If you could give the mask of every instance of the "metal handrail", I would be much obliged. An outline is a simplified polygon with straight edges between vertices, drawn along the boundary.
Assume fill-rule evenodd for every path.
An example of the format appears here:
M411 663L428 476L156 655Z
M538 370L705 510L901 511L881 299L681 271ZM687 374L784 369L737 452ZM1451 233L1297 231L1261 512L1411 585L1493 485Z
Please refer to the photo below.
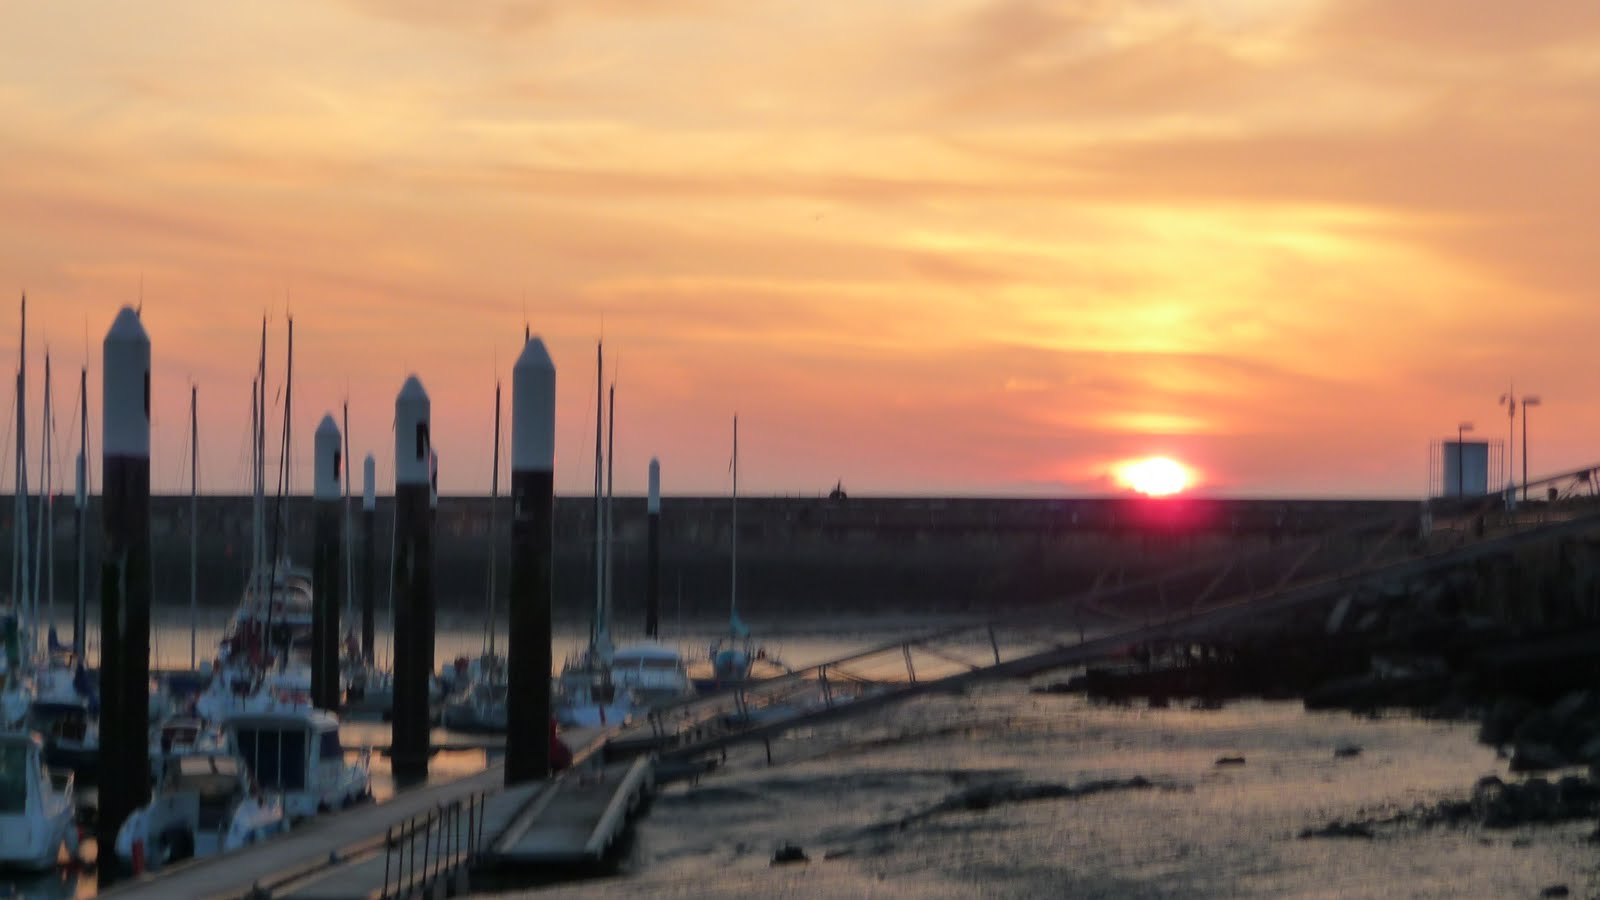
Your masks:
M477 856L481 846L487 791L480 791L418 813L399 825L389 827L384 836L385 861L383 886L377 896L382 900L400 895L435 882L442 875L447 875L461 865L469 865ZM463 815L466 826L463 831Z

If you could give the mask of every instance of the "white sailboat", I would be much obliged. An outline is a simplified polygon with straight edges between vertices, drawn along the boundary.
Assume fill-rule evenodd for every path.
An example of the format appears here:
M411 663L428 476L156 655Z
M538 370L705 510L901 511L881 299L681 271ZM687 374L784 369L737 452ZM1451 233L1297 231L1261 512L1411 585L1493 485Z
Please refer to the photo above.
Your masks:
M445 702L441 715L442 725L460 731L504 733L508 720L507 704L508 698L507 671L504 658L495 652L496 551L498 544L497 516L501 437L501 386L497 381L495 391L494 436L491 483L486 625L484 650L478 659L469 661L452 683L452 692Z
M603 424L601 402L607 396L599 391L603 375L597 375L596 480L595 507L596 597L590 646L576 659L568 659L559 679L556 712L558 723L566 727L588 727L618 724L643 711L691 696L693 691L683 660L677 650L655 642L642 642L617 648L612 643L610 627L612 571L611 539L613 528L611 511L614 498L614 435L615 385L610 389L610 412ZM602 441L602 425L607 438Z
M738 523L737 508L738 464L738 418L735 414L733 421L732 477L730 565L730 607L729 634L713 642L708 651L712 677L695 679L695 688L704 694L750 681L752 668L758 658L765 658L765 652L754 645L748 628L739 616L737 601L737 577Z
M17 440L15 450L13 491L14 513L11 606L3 618L4 653L0 655L0 679L0 730L14 730L21 727L34 697L33 683L30 676L35 648L35 630L33 593L31 589L28 556L30 551L26 443L26 295L21 300L21 329L19 333L19 362L16 378Z

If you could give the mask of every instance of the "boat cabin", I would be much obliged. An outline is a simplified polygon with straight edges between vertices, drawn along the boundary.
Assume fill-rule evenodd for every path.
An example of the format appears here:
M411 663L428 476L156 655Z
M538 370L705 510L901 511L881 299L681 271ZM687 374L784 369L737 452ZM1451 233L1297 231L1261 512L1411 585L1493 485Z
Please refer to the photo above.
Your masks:
M223 723L230 748L244 760L256 783L263 790L283 793L288 814L296 818L306 817L353 802L368 793L365 769L346 764L337 718L325 711L306 708L283 712L240 715Z

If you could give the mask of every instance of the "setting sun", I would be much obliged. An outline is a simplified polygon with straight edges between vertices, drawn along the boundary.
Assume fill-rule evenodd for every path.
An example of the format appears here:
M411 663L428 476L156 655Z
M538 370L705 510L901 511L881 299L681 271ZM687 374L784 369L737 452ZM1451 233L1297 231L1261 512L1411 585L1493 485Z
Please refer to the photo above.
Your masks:
M1151 496L1165 496L1180 492L1189 485L1191 478L1189 470L1182 464L1165 457L1151 457L1118 464L1116 475L1118 482L1135 491Z

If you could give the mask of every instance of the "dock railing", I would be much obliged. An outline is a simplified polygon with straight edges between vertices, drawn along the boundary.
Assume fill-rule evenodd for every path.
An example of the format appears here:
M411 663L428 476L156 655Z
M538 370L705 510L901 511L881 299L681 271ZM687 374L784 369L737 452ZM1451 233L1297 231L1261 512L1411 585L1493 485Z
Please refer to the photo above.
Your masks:
M436 806L386 830L384 841L385 863L382 889L372 897L378 900L414 895L470 866L481 850L487 792L478 792L449 803Z

